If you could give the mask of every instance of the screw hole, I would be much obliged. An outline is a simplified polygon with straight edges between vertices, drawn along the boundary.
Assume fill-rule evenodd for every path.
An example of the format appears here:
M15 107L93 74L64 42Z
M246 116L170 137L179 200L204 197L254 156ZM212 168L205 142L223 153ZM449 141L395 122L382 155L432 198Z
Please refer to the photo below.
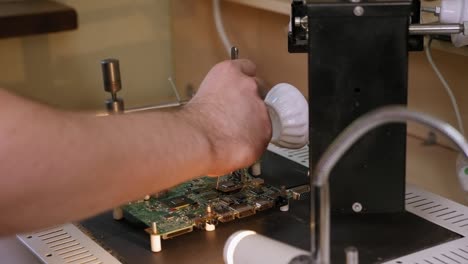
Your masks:
M27 239L31 239L33 237L31 236L27 236Z
M401 261L396 261L396 263L400 264L404 263Z
M45 256L47 257L52 257L52 254L50 253Z
M358 94L362 91L361 90L358 86L357 88L354 88L354 92L357 94Z

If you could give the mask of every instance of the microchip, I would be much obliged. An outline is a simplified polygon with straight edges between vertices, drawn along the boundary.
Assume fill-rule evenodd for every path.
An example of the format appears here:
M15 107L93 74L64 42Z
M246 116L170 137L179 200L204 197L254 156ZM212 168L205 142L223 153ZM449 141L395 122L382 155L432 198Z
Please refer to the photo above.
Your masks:
M199 188L197 189L192 189L192 192L195 194L203 194L212 190L208 188Z
M231 181L224 181L220 183L217 189L217 190L222 192L227 193L238 191L242 189L243 188L243 184L242 183L238 183Z
M230 197L228 196L224 196L226 197L222 197L221 200L223 202L227 205L231 205L234 204L234 200Z
M246 199L248 197L244 194L242 193L238 193L233 196L239 201L242 201Z
M161 201L167 206L172 209L174 209L178 210L186 207L190 205L195 203L195 201L194 201L189 198L185 196L180 196L169 199Z
M207 193L203 195L203 198L207 200L211 200L217 198L218 196L218 194L213 192L209 192L211 193Z
M252 192L257 195L260 195L264 193L264 190L261 188L254 188L250 190L252 191L250 192Z

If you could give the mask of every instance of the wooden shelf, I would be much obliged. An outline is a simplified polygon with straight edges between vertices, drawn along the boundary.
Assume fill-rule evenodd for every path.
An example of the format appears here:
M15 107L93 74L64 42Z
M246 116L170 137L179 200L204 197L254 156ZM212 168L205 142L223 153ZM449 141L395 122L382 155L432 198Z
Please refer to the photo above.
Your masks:
M238 3L270 11L286 15L290 15L291 9L291 1L289 0L229 0L229 1Z
M78 25L77 18L77 12L72 8L63 4L52 1L42 0L11 0L13 1L0 2L0 38L16 37L37 34L41 34L76 29Z

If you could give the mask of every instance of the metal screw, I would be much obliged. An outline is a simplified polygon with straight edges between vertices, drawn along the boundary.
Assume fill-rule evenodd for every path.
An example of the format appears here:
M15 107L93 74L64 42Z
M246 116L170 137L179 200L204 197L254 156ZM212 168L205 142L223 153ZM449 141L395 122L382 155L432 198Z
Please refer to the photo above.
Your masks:
M360 213L363 209L362 203L361 205L359 202L357 202L352 205L352 210L356 213Z
M294 19L294 23L295 27L301 27L305 29L309 28L308 27L308 17L306 16L302 17L303 18L299 17L295 17Z
M357 16L362 16L364 13L364 8L361 6L356 6L353 11L354 15Z
M427 7L421 7L421 11L424 12L431 13L435 15L435 16L439 16L441 12L441 7L439 6L434 7L430 7L426 6Z
M233 46L232 48L231 46L231 60L235 60L239 59L239 49L237 47Z
M350 0L350 2L355 3L361 2L361 0Z
M295 17L294 19L294 23L295 27L300 27L301 25L301 18L299 17Z
M153 234L157 234L158 233L157 226L156 222L152 222L152 225L151 226Z

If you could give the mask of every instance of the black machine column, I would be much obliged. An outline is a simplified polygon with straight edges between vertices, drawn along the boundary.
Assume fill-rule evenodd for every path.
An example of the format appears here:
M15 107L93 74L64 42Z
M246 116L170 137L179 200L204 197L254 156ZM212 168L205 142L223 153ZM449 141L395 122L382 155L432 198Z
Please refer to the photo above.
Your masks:
M330 144L352 121L373 109L386 105L407 105L408 48L409 44L408 30L414 5L411 1L379 1L373 0L365 1L315 0L313 1L293 1L293 30L289 37L289 48L291 52L306 52L310 55L308 60L309 72L310 142L310 169L314 167L325 150ZM336 213L391 213L404 211L406 155L406 126L397 124L384 126L367 135L348 152L331 174L330 187L332 211Z

